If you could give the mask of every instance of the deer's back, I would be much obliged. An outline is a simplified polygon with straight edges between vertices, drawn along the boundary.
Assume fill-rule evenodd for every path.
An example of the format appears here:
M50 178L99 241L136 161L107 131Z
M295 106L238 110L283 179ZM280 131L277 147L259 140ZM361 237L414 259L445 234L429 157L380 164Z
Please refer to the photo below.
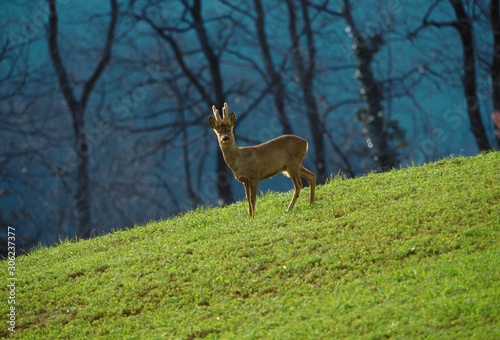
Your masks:
M284 135L263 143L258 146L266 151L275 150L280 150L281 154L284 151L287 155L299 158L302 160L305 155L307 151L308 145L307 141L297 136L293 135Z

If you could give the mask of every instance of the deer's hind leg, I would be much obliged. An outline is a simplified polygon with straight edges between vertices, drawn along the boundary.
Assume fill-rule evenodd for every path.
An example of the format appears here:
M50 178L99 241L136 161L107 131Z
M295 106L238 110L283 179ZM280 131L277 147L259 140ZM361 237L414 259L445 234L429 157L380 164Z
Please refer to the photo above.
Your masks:
M299 175L299 171L293 171L287 170L288 175L290 176L293 182L295 190L294 196L293 196L292 200L289 205L287 211L290 211L294 206L296 202L296 201L300 194L300 190L301 190L303 186Z
M301 164L300 175L300 176L308 181L310 186L310 203L313 203L315 199L315 193L316 179L316 175L312 172L307 169L302 165Z

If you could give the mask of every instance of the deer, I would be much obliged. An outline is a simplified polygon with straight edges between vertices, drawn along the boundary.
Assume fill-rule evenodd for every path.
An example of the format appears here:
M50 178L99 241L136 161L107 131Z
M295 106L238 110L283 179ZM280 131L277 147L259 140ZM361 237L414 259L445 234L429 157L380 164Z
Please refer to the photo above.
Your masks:
M253 218L255 212L256 198L259 181L273 177L279 173L291 178L295 191L292 199L287 209L288 212L293 208L303 186L301 178L309 182L310 190L310 205L315 199L316 175L303 166L302 162L308 150L308 141L294 135L283 135L264 143L254 146L238 147L233 133L233 129L236 122L236 115L233 111L229 116L227 103L224 103L221 117L215 105L211 106L215 117L209 116L209 124L216 134L218 139L218 143L223 155L224 160L235 176L236 180L244 184L248 206L248 215Z

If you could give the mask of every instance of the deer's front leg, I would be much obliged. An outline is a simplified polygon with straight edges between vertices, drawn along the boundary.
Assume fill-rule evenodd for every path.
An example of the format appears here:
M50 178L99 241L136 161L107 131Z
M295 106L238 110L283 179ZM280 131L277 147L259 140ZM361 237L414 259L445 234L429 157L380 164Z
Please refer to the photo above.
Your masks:
M252 213L252 217L255 210L256 200L256 196L258 188L258 181L251 181L249 184L251 191L250 195L251 197Z
M251 197L251 190L249 182L246 179L243 183L245 188L246 196L248 203L248 210L249 216L253 216L253 209Z

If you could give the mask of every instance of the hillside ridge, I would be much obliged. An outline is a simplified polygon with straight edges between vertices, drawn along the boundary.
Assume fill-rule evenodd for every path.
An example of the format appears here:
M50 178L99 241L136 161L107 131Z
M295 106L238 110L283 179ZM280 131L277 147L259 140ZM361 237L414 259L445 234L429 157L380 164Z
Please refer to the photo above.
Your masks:
M271 193L258 197L255 218L248 218L246 201L217 208L200 208L177 217L82 241L63 241L58 246L37 249L16 258L15 304L2 303L2 313L7 319L10 307L15 306L15 332L10 332L4 322L0 336L28 339L51 338L107 338L228 339L276 338L307 339L342 337L477 337L494 338L500 336L500 207L500 152L489 152L475 157L446 159L419 167L412 167L381 174L371 174L355 179L336 179L317 187L315 204L308 205L308 187L303 190L293 211L285 212L291 193ZM1 285L4 297L9 295L8 277L4 274Z

